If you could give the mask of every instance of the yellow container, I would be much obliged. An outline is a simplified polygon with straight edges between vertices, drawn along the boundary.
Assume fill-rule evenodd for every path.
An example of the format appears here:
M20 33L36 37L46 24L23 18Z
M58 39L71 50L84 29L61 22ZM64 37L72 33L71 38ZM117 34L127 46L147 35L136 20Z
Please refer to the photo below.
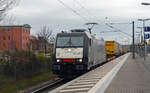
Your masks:
M113 56L121 54L120 53L119 49L120 47L120 46L117 42L113 41L106 41L106 55Z

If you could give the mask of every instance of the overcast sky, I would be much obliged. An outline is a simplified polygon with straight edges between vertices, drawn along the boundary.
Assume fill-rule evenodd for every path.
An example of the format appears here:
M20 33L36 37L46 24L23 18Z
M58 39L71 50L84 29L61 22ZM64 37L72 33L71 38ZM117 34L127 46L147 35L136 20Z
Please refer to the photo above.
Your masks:
M150 6L143 6L142 7L141 2L150 2L150 0L61 0L61 1L74 10L80 15L83 17L87 19L87 21L77 15L68 8L64 7L58 0L21 0L19 4L19 5L9 12L11 15L15 16L17 20L17 24L30 24L32 27L32 34L34 34L38 31L40 30L40 26L44 25L48 25L53 30L55 34L63 30L69 30L73 28L86 28L87 26L83 25L87 22L96 22L100 24L93 29L93 33L97 33L98 37L102 36L105 40L112 39L119 41L117 42L122 42L128 38L131 38L121 33L99 33L101 32L110 31L114 30L105 25L105 23L115 22L127 22L136 21L135 27L136 26L141 24L136 20L139 18L149 18L150 16ZM118 25L113 25L116 27L121 30L130 34L132 34L132 26L128 24L122 24Z

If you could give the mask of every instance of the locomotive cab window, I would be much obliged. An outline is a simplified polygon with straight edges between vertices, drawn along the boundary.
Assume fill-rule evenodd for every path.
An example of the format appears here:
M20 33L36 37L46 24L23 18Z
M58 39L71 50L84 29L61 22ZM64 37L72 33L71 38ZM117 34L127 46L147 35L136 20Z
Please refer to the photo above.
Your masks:
M55 46L60 47L70 47L70 46L74 47L81 46L82 47L83 46L83 42L84 40L83 36L61 36L57 38L57 45Z

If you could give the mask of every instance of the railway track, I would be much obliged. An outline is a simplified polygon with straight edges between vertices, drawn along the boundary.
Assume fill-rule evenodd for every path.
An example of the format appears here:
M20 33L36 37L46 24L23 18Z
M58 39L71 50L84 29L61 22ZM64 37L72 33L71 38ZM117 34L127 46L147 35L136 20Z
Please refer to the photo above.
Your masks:
M67 80L63 78L57 78L56 80L52 81L49 82L41 86L36 88L36 89L29 90L29 91L23 93L49 93L47 92L57 88L66 83L74 79L76 78L74 78L73 78L69 80ZM75 77L77 78L79 77ZM102 63L102 65L103 65L103 64Z
M53 81L53 82L50 82L50 83L46 84L39 88L32 90L32 91L29 91L24 93L48 93L48 91L50 91L57 88L57 87L60 87L62 85L72 80L66 80L62 78L59 78ZM101 64L100 66L104 65L105 63ZM75 79L75 78L72 78L72 79ZM95 68L93 70L97 68ZM78 77L76 77L77 79ZM79 76L79 77L81 77Z
M59 87L54 89L54 90L49 91L48 93L99 93L98 91L102 91L100 93L103 93L111 81L119 70L127 58L128 58L129 54L125 54L127 55L124 55L116 59L111 61L106 64L101 66L82 75L67 83Z
M42 93L47 90L54 89L57 85L58 87L58 83L60 86L61 82L63 85L65 83L65 79L61 78L58 78L52 81L46 82L45 84L41 85L40 86L40 87L35 88L25 92L23 93Z
M28 90L22 93L48 93L48 91L50 91L68 82L74 79L79 77L81 75L78 76L73 78L69 80L67 78L67 80L63 78L58 78L52 81L49 81L43 84L38 86L38 87L31 89ZM102 65L101 63L101 66L105 64L104 62ZM95 68L94 67L94 69L95 69Z

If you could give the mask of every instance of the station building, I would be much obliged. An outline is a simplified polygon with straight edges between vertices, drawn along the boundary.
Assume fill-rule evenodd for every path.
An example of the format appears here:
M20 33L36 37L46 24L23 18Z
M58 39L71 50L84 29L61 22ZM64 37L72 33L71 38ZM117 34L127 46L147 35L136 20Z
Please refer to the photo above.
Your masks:
M30 32L31 26L27 24L23 24L25 25L6 25L0 26L0 51L7 51L22 50L28 50L28 44L30 41Z

